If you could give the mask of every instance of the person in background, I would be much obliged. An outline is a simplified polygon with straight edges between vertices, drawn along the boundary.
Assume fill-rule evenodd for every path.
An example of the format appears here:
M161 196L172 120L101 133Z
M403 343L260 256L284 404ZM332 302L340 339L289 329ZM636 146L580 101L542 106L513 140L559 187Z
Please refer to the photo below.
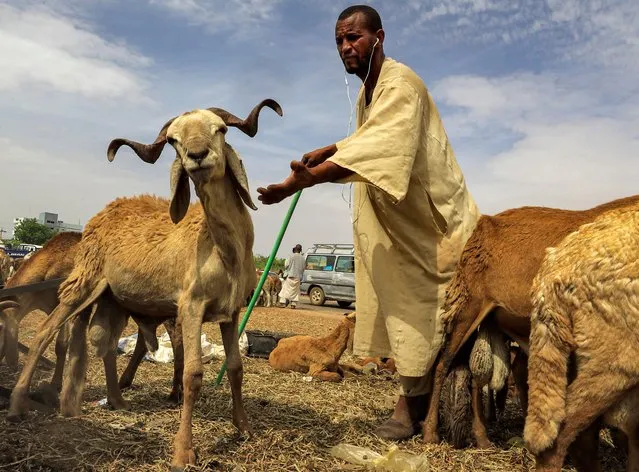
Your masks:
M301 254L302 250L302 246L298 243L293 249L293 254L285 261L284 281L279 295L280 303L280 307L286 307L290 301L290 307L295 309L299 300L300 290L300 286L305 266L305 257Z

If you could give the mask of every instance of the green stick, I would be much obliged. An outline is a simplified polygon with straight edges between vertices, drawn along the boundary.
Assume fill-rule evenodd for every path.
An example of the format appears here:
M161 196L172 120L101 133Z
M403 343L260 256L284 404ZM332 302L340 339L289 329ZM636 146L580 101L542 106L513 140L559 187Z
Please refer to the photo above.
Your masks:
M271 267L278 251L287 228L302 191L301 190L294 194L292 201L273 247L269 258L252 297L239 327L238 332L238 338L243 333L249 318L256 303L262 288L268 276ZM215 386L219 386L226 371L227 364L225 360L215 382Z

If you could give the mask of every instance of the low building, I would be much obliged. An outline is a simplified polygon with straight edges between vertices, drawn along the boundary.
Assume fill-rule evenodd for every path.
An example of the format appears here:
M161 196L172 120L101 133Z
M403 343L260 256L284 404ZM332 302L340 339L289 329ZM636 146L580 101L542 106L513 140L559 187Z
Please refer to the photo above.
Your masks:
M68 231L73 232L82 232L83 228L81 225L77 224L66 223L63 221L58 219L58 214L54 213L46 212L42 212L38 218L38 222L58 232L64 232Z
M79 224L66 223L58 218L58 214L49 212L41 212L36 220L41 224L44 225L57 232L83 232L83 226ZM13 237L15 237L15 229L21 223L29 217L19 217L14 219L13 224Z

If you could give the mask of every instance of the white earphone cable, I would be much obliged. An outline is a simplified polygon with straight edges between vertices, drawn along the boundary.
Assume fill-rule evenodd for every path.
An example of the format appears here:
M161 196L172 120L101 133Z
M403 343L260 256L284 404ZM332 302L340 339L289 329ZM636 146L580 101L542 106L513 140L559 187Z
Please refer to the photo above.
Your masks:
M346 91L349 104L350 113L347 130L346 137L350 136L352 122L354 111L354 106L351 99L349 85L347 78L346 71L344 73L344 78L346 87ZM344 185L342 188L341 196L344 201L348 204L351 222L353 224L354 222L352 214L352 191L353 185L351 182L349 185L349 196L347 201L344 197ZM372 64L372 60L375 47L380 42L378 37L371 51L369 59L368 70L362 85L364 87L369 76Z

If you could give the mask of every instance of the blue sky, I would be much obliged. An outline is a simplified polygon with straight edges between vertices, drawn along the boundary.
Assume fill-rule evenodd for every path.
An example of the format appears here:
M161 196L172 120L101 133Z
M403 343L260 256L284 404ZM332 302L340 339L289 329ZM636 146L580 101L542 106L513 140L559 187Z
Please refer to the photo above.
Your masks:
M42 211L58 212L62 220L83 223L115 197L145 193L168 195L169 149L154 166L145 164L126 151L109 164L105 158L107 143L116 136L151 142L166 119L189 109L218 106L243 117L262 98L273 97L283 106L283 118L265 109L255 139L233 130L227 136L243 158L254 197L259 186L281 181L289 172L288 163L308 151L345 137L350 113L342 67L335 48L333 35L336 16L351 2L276 0L0 0L0 57L4 58L0 78L0 197L0 227L10 231L14 216L36 216ZM435 99L459 162L481 211L488 214L524 205L542 205L578 209L637 192L639 142L639 3L634 0L500 0L398 1L382 0L369 3L380 11L386 32L385 54L409 65L422 77ZM314 242L352 242L346 186L332 184L305 190L283 242L281 256L299 241L305 248ZM268 254L288 206L288 201L252 212L256 233L255 253ZM351 97L354 101L361 81L349 75Z

